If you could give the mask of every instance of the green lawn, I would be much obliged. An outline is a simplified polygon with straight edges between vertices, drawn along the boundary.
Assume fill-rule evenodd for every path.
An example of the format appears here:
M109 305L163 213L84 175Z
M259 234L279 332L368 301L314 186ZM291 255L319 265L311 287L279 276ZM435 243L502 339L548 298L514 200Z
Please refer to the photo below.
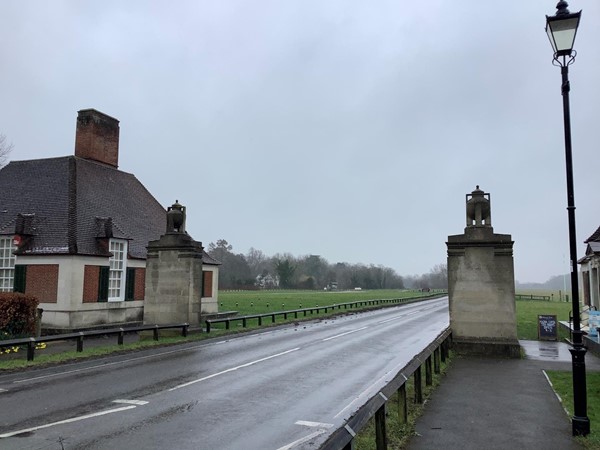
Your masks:
M363 300L388 299L413 297L430 293L423 293L412 290L373 290L351 291L309 291L287 290L276 290L272 291L219 291L219 311L237 311L241 315L247 315L267 313L271 312L332 305Z
M537 325L538 315L556 315L558 321L568 321L570 312L572 308L571 303L561 302L544 301L516 300L517 322L517 334L519 339L538 340L538 332ZM559 327L559 337L561 340L569 335Z
M588 372L586 377L587 391L587 412L590 422L591 434L586 438L578 438L585 448L594 449L600 449L600 373L596 372ZM573 400L572 373L569 371L546 371L552 383L554 389L561 398L564 406L571 417L573 414Z

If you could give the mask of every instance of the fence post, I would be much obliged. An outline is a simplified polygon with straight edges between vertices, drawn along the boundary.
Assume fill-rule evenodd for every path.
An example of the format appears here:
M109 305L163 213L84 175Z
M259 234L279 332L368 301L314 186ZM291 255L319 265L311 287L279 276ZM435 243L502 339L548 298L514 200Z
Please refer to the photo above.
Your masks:
M77 338L77 352L82 352L83 350L83 344L84 336L83 332L79 332L79 336Z
M404 382L400 387L398 391L398 415L400 424L406 424L408 421L408 406L406 389L406 385Z
M433 355L434 357L434 373L439 374L440 372L440 352L439 345L434 351Z
M28 361L32 361L34 360L35 348L36 343L34 338L30 338L29 342L27 344L27 359Z
M387 443L386 424L385 403L375 412L375 421L376 443L376 450L387 450Z
M422 385L422 383L421 366L419 366L414 373L414 402L420 404L423 402Z
M430 355L426 360L425 364L425 368L426 376L425 375L426 381L426 385L430 387L433 383L432 370L432 356Z

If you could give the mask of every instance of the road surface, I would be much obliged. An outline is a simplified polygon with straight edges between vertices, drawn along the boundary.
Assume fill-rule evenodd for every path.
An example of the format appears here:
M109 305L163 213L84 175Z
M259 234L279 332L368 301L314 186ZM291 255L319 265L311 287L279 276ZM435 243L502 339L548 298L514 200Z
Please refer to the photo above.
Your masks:
M316 448L381 387L448 326L448 306L447 297L368 312L300 323L263 332L194 343L38 370L0 376L0 449L7 449L172 449L283 450Z

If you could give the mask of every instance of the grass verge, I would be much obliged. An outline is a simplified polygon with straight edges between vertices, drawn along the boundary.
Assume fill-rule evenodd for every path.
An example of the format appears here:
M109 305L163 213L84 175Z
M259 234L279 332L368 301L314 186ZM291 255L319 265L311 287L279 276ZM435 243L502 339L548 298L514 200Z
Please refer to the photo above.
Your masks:
M585 438L581 437L577 439L584 448L591 449L600 449L600 372L588 372L586 377L587 391L587 413L590 420L590 435ZM572 374L570 371L546 371L556 393L560 396L563 406L567 410L569 417L574 414L573 399Z

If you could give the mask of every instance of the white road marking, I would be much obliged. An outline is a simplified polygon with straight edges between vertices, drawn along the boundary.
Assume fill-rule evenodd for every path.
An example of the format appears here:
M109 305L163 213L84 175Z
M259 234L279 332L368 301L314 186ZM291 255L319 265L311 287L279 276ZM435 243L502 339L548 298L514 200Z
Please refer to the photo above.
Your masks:
M298 421L294 424L299 425L310 427L327 429L333 427L333 424L327 423L318 422L304 421Z
M316 437L326 432L326 430L319 430L317 431L312 433L289 444L279 448L279 449L276 450L289 450L293 448L298 445L299 445Z
M268 360L291 353L300 349L299 347L293 349L263 358L228 369L214 374L179 385L169 389L168 391L172 391L203 381L216 377L223 374L235 371L239 369L251 366L264 361Z
M0 434L0 438L5 438L14 436L20 434L35 431L53 426L71 423L87 419L92 418L136 408L135 404L130 406L127 406L103 411L60 421L26 429L24 429L8 433Z
M113 403L126 404L136 405L141 406L145 405L149 403L148 401L138 400L132 400L120 399L116 399L118 400L114 400Z
M323 342L338 338L343 336L357 332L365 329L369 327L367 326L356 329L336 335L323 339L322 340Z

